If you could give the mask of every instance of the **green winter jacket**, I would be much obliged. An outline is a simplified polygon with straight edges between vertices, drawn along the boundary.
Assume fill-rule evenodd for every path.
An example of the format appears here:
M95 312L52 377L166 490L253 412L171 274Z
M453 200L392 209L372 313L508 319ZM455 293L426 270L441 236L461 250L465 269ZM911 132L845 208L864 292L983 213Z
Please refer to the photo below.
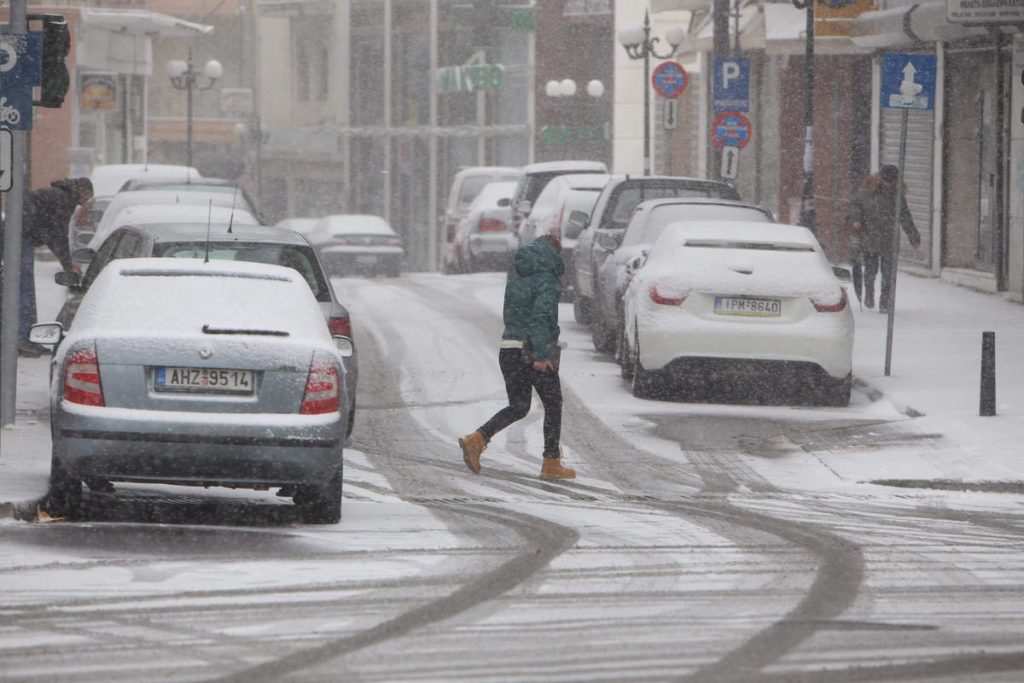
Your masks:
M564 271L564 263L559 253L544 236L517 250L506 283L503 312L504 326L503 339L529 340L534 359L540 361L548 360L552 345L556 343L560 332L558 324L558 305L561 290L560 277Z

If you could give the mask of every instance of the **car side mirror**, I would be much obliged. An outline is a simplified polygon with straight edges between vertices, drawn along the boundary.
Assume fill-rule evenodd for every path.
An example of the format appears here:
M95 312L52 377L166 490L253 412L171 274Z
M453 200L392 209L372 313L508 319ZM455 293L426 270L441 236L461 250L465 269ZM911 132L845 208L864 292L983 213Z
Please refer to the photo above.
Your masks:
M618 232L610 233L601 233L597 238L597 244L603 249L609 252L615 251L621 244L622 238L622 234Z
M516 210L520 215L525 216L529 215L532 208L532 203L526 200L522 200L516 207Z
M351 339L345 336L336 335L332 337L337 349L344 358L348 358L352 356L354 352L354 345Z
M589 215L585 211L575 210L570 213L564 232L566 238L573 239L577 238L586 226L589 219Z
M51 323L43 323L32 325L29 330L29 341L36 344L50 346L59 344L64 335L64 327L59 323L53 322Z
M503 208L511 206L511 198L507 197L501 197L497 202L497 206Z
M841 283L848 284L852 282L852 275L850 269L842 266L833 265L832 268L833 273Z
M96 252L94 249L87 247L83 247L75 250L72 254L72 260L74 263L85 264L89 264L96 257Z
M76 288L81 286L81 279L77 273L69 271L60 271L54 274L54 280L56 284L67 287Z

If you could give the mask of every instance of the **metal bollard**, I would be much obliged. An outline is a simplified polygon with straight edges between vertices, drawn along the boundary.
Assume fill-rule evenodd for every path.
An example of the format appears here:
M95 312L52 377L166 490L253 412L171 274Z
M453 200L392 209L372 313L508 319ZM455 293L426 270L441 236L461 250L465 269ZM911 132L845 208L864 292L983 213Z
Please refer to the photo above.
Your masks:
M995 331L985 331L982 336L981 375L980 392L980 416L994 416L996 412L995 348Z

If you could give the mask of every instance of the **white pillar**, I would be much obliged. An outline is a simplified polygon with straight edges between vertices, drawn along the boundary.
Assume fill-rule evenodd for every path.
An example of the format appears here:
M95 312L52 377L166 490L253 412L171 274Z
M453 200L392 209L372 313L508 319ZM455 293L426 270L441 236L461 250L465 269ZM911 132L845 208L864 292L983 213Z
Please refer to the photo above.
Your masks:
M438 232L441 228L438 221L438 134L437 71L439 63L438 30L438 0L430 0L430 17L429 21L430 41L430 95L429 178L428 218L427 222L428 236L428 269L435 272L438 268L439 246Z

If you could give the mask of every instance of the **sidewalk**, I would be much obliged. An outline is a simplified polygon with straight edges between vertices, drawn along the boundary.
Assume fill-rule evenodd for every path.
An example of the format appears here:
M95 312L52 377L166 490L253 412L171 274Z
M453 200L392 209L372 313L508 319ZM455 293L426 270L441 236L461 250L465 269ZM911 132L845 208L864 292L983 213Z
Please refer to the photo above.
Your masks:
M896 480L927 485L1024 492L1024 467L1024 352L1024 307L990 294L976 292L935 279L924 278L901 272L897 284L897 303L891 377L884 376L887 317L875 311L859 310L855 298L856 338L853 368L857 389L911 417L910 430L921 438L919 443L870 452L830 453L821 461L838 476L850 482L870 480ZM50 438L46 416L48 408L48 358L19 359L17 422L0 431L0 517L11 515L15 508L28 511L45 492L49 474ZM979 417L980 361L982 331L996 332L997 416ZM36 265L40 320L53 320L62 303L65 290L52 282L58 264L40 260Z

